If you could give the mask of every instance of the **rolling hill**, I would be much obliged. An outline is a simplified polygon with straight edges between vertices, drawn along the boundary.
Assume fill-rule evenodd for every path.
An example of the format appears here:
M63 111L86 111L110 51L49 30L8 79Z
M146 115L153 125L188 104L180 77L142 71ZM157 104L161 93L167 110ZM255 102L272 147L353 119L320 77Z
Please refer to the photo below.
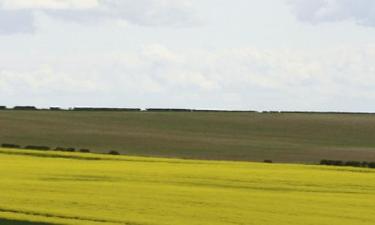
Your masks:
M255 161L272 160L278 162L292 162L315 163L323 159L358 160L375 161L375 115L369 114L280 113L222 112L98 112L76 111L21 111L8 110L0 112L0 143L12 143L22 145L45 145L52 148L61 147L87 148L96 152L107 152L112 149L128 155L200 159Z

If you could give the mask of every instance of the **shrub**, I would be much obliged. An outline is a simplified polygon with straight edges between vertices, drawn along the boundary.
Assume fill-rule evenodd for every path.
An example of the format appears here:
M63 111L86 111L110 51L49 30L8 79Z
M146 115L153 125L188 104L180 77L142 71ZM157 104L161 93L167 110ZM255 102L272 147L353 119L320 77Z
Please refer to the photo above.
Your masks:
M375 168L375 162L369 162L368 165L369 168Z
M273 161L271 160L264 160L264 163L273 163Z
M169 108L147 108L146 111L153 112L191 112L194 110L190 109L185 109Z
M24 147L25 149L34 150L41 150L45 151L50 150L50 148L46 146L39 146L29 145Z
M321 160L320 164L322 165L337 166L343 166L344 164L344 162L339 160Z
M85 107L75 107L71 110L76 111L141 111L141 109L139 108L101 108Z
M58 147L54 149L55 151L70 152L75 152L75 148L70 148Z
M113 155L120 155L120 153L116 151L111 150L111 152L110 150L108 154Z
M80 149L79 151L82 153L90 153L90 150L88 149Z
M319 163L322 165L338 166L343 164L343 163L342 161L332 160L323 160Z
M360 167L362 166L362 163L357 161L349 161L345 163L345 166Z
M66 148L65 151L68 152L75 152L75 148Z
M343 166L344 164L344 162L339 160L335 160L334 162L333 160L333 165L338 166Z
M63 110L59 107L50 107L49 110L54 111L58 111Z
M19 145L13 144L9 144L5 143L1 145L1 147L6 148L21 148L21 146Z
M370 162L362 161L364 162L354 161L349 161L345 162L338 160L321 160L320 163L320 165L338 166L347 166L354 167L375 168L375 162Z
M364 160L361 164L361 167L368 167L369 163L365 161Z
M36 110L38 109L34 106L16 106L12 109L17 110Z

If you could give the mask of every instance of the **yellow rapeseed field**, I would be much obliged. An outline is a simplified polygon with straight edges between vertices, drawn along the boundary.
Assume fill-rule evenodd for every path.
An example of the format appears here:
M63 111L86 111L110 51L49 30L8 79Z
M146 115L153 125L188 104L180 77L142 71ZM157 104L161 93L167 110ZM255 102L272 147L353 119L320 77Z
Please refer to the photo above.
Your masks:
M375 225L375 170L365 169L315 166L206 161L148 158L71 153L44 152L20 150L0 149L0 218L14 220L46 222L55 224L80 225L214 225Z

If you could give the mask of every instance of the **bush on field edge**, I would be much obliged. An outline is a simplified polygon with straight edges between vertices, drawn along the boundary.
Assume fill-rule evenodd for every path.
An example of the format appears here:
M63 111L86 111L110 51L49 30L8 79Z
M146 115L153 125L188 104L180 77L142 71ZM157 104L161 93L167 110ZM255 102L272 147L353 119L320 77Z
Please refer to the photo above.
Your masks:
M42 146L28 145L29 146L25 146L24 149L33 150L41 150L46 151L50 150L50 147L46 146Z
M113 155L120 155L120 153L116 151L111 150L111 151L108 152L108 154Z
M5 143L1 145L1 147L6 148L21 148L21 146L20 145L12 144Z
M55 151L70 152L75 152L76 151L75 148L69 147L71 148L58 147L54 149Z
M355 167L366 168L370 168L375 169L375 162L357 161L350 161L334 160L330 160L324 159L320 161L320 165L335 166ZM46 151L51 150L51 148L47 146L28 145L24 147L24 149L33 150L39 150ZM21 145L6 143L1 144L2 149L3 148L7 148L22 149ZM71 148L58 147L53 150L56 151L71 152L75 152L76 150L75 148L69 147ZM107 154L114 155L119 155L121 154L117 151L111 150ZM80 149L79 152L84 153L89 153L92 152L88 149ZM273 163L273 161L271 160L264 160L264 163Z
M328 160L324 159L326 160L321 160L320 165L335 166L342 166L353 167L370 168L375 168L375 162L370 162L362 161L364 162L356 161L349 161L333 160Z

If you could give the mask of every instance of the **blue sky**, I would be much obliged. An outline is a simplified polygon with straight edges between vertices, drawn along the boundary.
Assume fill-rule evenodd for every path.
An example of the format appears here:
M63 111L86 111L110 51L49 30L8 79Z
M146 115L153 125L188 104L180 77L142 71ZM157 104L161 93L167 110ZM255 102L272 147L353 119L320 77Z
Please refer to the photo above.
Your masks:
M369 0L146 0L0 0L0 105L35 105L41 107L55 106L162 107L279 110L360 111L375 111L375 1Z

